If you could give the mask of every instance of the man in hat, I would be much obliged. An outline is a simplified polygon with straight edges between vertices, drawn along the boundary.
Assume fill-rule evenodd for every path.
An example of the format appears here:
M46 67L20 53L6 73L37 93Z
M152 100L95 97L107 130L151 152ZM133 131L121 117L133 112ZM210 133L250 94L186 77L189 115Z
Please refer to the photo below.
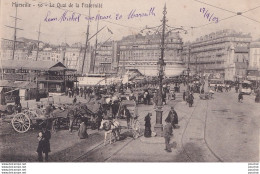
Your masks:
M176 128L176 125L174 124L178 124L178 116L176 111L175 111L173 106L172 106L170 111L169 112L169 113L166 119L165 120L166 122L170 122L172 124L173 128Z

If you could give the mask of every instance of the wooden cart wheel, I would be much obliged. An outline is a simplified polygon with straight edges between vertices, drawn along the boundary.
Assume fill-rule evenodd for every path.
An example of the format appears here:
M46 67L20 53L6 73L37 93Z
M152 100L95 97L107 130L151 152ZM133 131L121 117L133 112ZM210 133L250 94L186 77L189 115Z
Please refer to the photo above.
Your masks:
M24 133L28 131L30 127L31 124L30 119L26 114L22 113L19 113L15 115L12 120L12 125L15 131L17 131L19 133Z

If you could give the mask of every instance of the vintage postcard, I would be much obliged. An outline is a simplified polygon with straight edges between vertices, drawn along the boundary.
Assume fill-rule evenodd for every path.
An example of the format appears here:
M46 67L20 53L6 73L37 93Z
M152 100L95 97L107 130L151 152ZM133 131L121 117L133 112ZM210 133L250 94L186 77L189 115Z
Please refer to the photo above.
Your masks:
M179 162L251 162L258 167L259 157L260 87L260 1L256 0L181 0L69 0L1 0L1 10L0 90L1 94L0 117L0 162L7 162L170 162L174 163Z

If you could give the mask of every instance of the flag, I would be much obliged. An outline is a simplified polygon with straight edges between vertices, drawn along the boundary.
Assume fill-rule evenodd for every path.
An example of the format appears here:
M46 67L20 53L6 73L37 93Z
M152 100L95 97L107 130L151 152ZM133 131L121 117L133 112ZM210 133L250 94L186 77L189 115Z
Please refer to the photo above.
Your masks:
M113 32L108 28L107 28L109 33L113 34Z

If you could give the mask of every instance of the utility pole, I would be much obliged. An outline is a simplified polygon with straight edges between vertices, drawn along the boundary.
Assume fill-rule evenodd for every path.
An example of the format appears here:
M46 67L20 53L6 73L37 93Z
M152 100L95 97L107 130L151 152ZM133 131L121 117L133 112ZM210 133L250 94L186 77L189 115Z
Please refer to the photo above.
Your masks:
M190 78L189 80L190 70L190 58L191 50L191 46L189 46L188 51L188 67L187 71L188 75L187 73L188 77L188 82L187 87L189 91L189 82Z
M97 40L98 34L96 34L95 48L93 62L92 69L93 75L95 72L95 61L97 53L97 49L98 39ZM98 31L99 23L99 19L97 22L97 33Z
M198 59L197 55L195 55L196 62L196 74L198 74L198 68L197 67L198 67L197 63L197 59Z
M41 24L40 22L39 26L38 35L37 45L37 49L36 62L38 60L39 46L39 41L40 35L41 31L40 33Z
M88 20L87 30L86 37L85 47L84 51L84 55L83 59L82 66L81 74L83 75L84 65L85 64L86 52L88 47L88 43L89 37L88 39L89 35L89 26L90 20ZM90 17L90 7L89 9L89 19ZM90 0L90 4L91 4L91 0Z
M17 28L17 20L21 20L21 19L17 17L17 6L16 9L15 17L13 16L9 16L15 19L15 26L14 27L5 25L5 26L9 28L13 28L14 30L14 36L13 40L5 39L4 40L14 41L13 42L13 49L12 60L14 60L15 52L16 46L15 48L16 42L21 42L16 40L17 38L16 34L17 36L17 30L24 30L20 28Z
M157 135L159 136L163 136L163 132L162 117L163 109L162 111L163 104L162 100L163 88L163 82L162 84L164 73L164 68L166 64L165 65L164 59L165 41L165 35L166 17L167 12L166 9L166 4L165 4L163 13L162 28L161 48L161 56L159 59L158 63L157 63L159 67L159 85L158 98L158 102L156 112L156 123L154 127L154 129Z

